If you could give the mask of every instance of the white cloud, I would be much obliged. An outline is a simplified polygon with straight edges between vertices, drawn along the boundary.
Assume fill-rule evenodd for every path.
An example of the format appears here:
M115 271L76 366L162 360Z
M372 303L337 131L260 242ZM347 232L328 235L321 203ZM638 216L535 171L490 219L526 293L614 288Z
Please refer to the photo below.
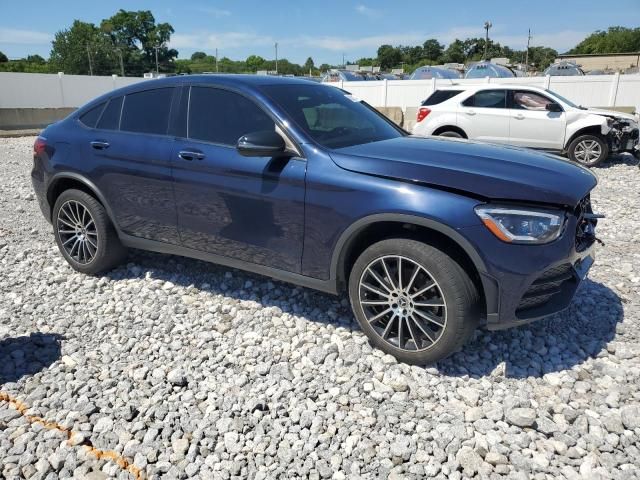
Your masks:
M356 12L360 14L369 18L375 18L380 17L381 13L380 11L373 9L362 4L360 4L355 7Z
M207 7L203 6L201 7L195 7L196 11L210 15L216 18L220 18L227 17L231 15L231 11L225 9L221 9L214 7Z
M418 33L399 33L397 34L384 34L354 38L350 37L332 36L325 36L315 37L307 36L296 39L292 39L291 42L310 47L315 47L335 51L348 51L356 49L369 48L373 48L377 49L380 45L386 44L395 45L413 45L421 43L425 40L424 34Z
M229 49L245 47L261 47L269 45L273 45L275 41L273 37L269 36L260 35L248 32L230 32L214 33L203 32L194 34L173 34L169 45L173 48L214 49L216 48L223 49Z
M46 44L52 41L53 37L51 34L37 31L6 28L0 27L0 44L36 45Z

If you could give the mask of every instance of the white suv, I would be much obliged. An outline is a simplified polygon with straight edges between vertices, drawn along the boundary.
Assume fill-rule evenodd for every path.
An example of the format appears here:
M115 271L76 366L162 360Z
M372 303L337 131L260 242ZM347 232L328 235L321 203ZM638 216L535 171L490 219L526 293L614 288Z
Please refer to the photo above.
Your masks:
M594 166L607 157L610 151L614 153L628 151L638 155L638 116L611 111L591 109L579 106L551 91L533 86L499 85L465 86L458 85L438 89L424 101L418 111L416 124L413 129L413 133L420 136L437 135L472 139L494 143L506 144L558 152L566 155L571 159L588 166Z

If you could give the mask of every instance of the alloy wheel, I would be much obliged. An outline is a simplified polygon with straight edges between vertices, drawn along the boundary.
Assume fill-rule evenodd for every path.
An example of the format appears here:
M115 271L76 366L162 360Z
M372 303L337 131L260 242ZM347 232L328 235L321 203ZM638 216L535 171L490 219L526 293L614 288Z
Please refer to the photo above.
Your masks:
M583 163L589 164L594 162L598 160L602 154L602 150L601 146L597 141L593 140L583 140L577 144L574 151L574 155L577 160Z
M92 216L88 209L80 202L73 200L69 200L62 205L58 211L56 228L59 236L62 247L70 258L81 264L88 264L94 259L98 250L98 234L96 225Z
M359 283L359 303L367 321L376 333L384 340L396 348L414 352L428 349L437 343L445 330L447 319L447 309L445 299L441 289L434 277L421 265L405 256L382 256L370 262L362 274Z

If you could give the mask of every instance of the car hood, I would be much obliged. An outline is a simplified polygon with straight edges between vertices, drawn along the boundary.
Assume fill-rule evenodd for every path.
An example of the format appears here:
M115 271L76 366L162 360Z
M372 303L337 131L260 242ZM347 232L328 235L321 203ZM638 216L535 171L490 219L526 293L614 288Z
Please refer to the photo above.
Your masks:
M335 163L343 169L378 176L431 185L494 200L527 201L569 206L574 207L597 183L596 177L586 169L559 157L518 148L441 138L426 138L407 136L393 139L348 147L332 151L331 156Z
M638 123L638 116L636 115L615 111L609 110L590 108L582 112L598 115L616 118L621 119L629 120Z

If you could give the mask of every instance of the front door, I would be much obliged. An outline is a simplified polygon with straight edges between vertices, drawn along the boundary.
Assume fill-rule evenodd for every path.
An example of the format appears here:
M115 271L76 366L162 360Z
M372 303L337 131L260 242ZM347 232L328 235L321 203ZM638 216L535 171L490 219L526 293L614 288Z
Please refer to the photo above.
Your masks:
M186 132L183 138L177 138L172 158L180 237L184 246L243 261L298 273L301 263L304 227L304 205L306 161L301 158L242 157L235 148L238 139L246 133L276 129L275 121L253 101L234 91L208 86L193 86L184 88L183 97L189 102Z
M557 103L540 93L528 90L514 90L512 93L510 113L510 143L519 146L551 150L562 150L564 144L566 117L565 111L547 111L547 105Z

